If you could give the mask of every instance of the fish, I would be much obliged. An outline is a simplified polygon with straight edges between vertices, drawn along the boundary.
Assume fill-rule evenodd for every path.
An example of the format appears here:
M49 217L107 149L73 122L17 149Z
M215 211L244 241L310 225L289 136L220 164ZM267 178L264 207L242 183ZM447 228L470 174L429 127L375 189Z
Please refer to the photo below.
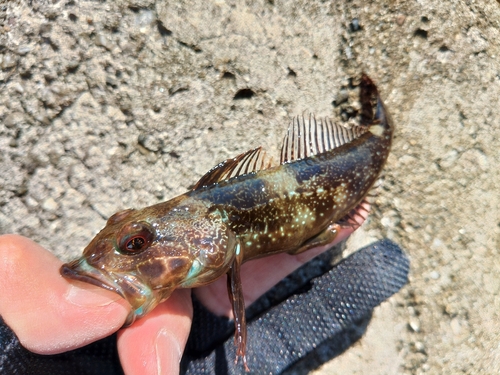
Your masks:
M394 126L374 82L365 73L360 78L358 122L349 126L333 122L330 118L318 119L313 115L293 117L282 144L279 162L274 162L260 146L217 164L185 193L170 200L141 209L126 209L111 216L104 227L88 245L80 258L63 265L59 271L66 279L83 281L115 292L128 301L132 309L124 325L131 325L135 319L144 316L165 300L178 288L193 288L206 285L227 274L229 295L233 309L235 328L236 362L240 357L247 371L245 307L240 276L241 265L245 262L278 253L298 254L314 247L331 243L349 214L364 201L378 178L385 164L391 148Z

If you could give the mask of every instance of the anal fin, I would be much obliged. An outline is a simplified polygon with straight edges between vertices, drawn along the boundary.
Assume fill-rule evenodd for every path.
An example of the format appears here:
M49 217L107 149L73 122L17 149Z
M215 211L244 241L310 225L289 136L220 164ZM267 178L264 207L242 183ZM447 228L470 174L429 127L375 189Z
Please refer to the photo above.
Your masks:
M354 230L358 229L363 223L366 219L370 211L371 206L369 197L365 197L359 204L348 212L343 218L338 221L338 225L342 228L343 227L348 227Z
M360 227L366 219L370 210L370 199L366 197L355 207L351 210L341 219L338 222L332 223L325 229L321 232L301 245L298 249L288 252L289 254L294 255L304 252L313 248L329 244L333 242L342 228L348 227L354 231Z
M338 224L330 224L327 228L314 237L308 240L299 247L298 249L288 252L291 255L296 255L306 251L315 247L326 245L333 242L339 232L340 228Z

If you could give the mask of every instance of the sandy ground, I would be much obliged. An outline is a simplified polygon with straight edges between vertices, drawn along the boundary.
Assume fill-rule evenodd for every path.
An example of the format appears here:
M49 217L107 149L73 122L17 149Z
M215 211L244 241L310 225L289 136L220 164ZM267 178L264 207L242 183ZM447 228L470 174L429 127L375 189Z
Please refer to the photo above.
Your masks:
M349 245L356 248L374 238L389 237L405 248L412 261L410 282L402 291L377 309L364 337L341 356L311 373L316 374L439 374L443 373L492 374L500 372L500 259L500 173L496 167L500 154L500 2L422 0L417 2L387 1L227 1L169 2L147 0L92 1L0 1L0 233L20 233L38 241L63 259L74 258L114 212L125 207L142 207L179 195L217 162L259 145L278 147L290 117L309 109L318 115L339 116L342 102L363 70L375 80L398 128L385 174L385 184L369 220Z

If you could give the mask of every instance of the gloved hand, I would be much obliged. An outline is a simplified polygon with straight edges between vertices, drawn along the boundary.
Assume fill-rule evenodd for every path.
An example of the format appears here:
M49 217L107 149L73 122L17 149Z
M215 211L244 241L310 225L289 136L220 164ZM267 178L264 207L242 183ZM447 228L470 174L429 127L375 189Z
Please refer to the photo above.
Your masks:
M308 263L286 279L288 296L276 296L277 291L284 289L278 286L262 297L248 309L248 334L247 357L251 373L279 374L321 345L327 345L332 348L330 359L342 352L360 336L357 327L366 323L375 307L396 292L408 281L409 261L400 248L390 240L382 240L358 251L324 274L304 283L304 275L311 271L323 273L332 253L327 253ZM123 374L117 352L115 335L109 337L79 349L53 356L45 356L34 354L23 348L11 330L1 321L0 328L0 374L48 375L77 374ZM235 352L232 334L234 327L230 320L213 315L194 299L194 320L189 340L183 357L181 374L238 374L244 371L241 362L234 366ZM292 282L299 275L299 283ZM278 301L284 301L271 308Z
M248 333L247 356L250 373L259 374L279 374L324 343L332 348L331 357L338 355L359 338L360 332L356 327L369 319L374 308L401 288L407 281L409 266L408 258L396 244L388 240L383 240L361 249L322 275L301 286L295 291L288 289L292 294L282 302L269 309L264 308L270 298L275 301L279 296L269 297L273 290L267 293L248 313ZM192 329L184 355L182 368L185 374L241 374L243 368L240 364L234 365L235 351L232 336L232 322L227 319L215 316L204 308L200 303L194 300L194 316ZM308 263L282 283L290 283L297 275L328 264L327 253L313 263ZM278 285L275 290L283 289Z

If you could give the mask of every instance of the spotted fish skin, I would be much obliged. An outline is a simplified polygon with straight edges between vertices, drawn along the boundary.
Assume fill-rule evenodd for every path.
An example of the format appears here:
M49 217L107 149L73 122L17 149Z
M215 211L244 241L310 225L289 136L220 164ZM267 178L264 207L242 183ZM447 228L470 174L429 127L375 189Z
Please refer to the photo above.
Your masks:
M228 275L228 287L235 317L237 354L242 357L246 369L245 349L246 341L245 310L240 278L240 266L245 261L282 252L296 254L315 246L330 243L337 233L332 228L363 200L377 179L389 154L393 131L392 122L378 94L377 88L367 76L363 76L360 85L360 125L349 129L310 117L308 121L300 118L293 123L284 141L279 165L272 165L266 161L260 148L252 150L221 163L208 172L189 192L165 202L138 210L131 209L116 213L85 249L81 258L62 266L61 273L66 278L88 282L116 292L130 303L131 309L127 324L131 324L135 318L144 316L159 303L167 299L176 288L202 286L214 281L224 274Z
M380 101L378 111L379 120L367 132L351 142L329 151L284 164L278 167L243 176L208 187L204 190L191 192L191 196L209 202L223 212L228 225L240 240L244 261L280 252L294 252L310 239L325 230L330 224L338 222L363 200L380 174L389 153L392 139L393 128Z

